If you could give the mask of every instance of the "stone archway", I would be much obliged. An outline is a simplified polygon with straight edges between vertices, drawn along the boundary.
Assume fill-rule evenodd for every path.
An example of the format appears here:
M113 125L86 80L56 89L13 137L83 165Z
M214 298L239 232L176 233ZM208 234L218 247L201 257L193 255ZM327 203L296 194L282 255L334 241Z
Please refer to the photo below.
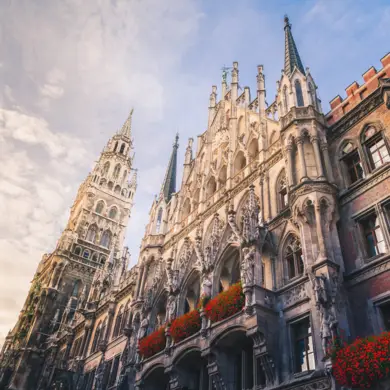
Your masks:
M143 385L142 390L170 390L169 381L169 376L165 372L165 368L161 365L160 365L153 368L144 376L143 381Z

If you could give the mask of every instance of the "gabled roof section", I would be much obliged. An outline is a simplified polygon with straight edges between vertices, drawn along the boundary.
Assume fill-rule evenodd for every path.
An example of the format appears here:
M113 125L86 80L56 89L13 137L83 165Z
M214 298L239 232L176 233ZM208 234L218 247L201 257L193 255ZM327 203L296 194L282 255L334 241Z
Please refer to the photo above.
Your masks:
M179 146L178 141L179 137L178 133L175 138L175 142L174 142L171 156L169 162L164 180L161 190L161 194L164 198L167 203L171 200L172 194L176 192L176 182L177 160L177 151Z
M294 40L292 35L291 28L291 24L289 23L289 19L286 15L284 19L285 23L284 31L285 29L285 61L284 70L285 74L289 77L291 76L296 67L302 74L306 74L301 60Z

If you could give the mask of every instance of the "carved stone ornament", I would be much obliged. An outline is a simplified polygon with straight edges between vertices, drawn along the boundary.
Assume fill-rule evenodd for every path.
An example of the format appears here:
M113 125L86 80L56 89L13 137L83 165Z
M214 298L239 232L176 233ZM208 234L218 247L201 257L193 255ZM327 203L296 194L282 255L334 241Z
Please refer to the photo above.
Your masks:
M249 247L244 247L242 251L243 251L243 255L241 258L241 280L244 287L248 286L252 286L254 282L254 272L255 258L256 248L255 246L251 246Z

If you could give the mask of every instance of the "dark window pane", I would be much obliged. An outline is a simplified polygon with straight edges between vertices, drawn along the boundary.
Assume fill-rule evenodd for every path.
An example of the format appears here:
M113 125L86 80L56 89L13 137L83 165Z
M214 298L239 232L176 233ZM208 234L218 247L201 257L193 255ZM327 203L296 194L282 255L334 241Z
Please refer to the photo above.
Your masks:
M389 304L383 305L381 308L382 316L384 324L384 327L386 331L390 331L390 302Z

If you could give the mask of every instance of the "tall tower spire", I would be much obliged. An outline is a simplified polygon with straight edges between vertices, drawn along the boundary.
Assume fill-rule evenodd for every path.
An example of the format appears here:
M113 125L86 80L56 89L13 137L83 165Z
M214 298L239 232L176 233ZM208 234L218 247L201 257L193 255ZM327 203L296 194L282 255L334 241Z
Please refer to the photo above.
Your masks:
M285 25L284 29L285 31L285 60L284 71L287 76L290 76L293 72L296 67L302 74L306 74L301 60L294 40L292 34L288 16L286 15L284 19Z
M178 142L179 138L179 134L176 134L175 141L173 145L173 150L169 162L164 180L161 190L161 194L164 198L166 202L169 202L173 193L176 192L176 181L177 159L177 151L179 146Z
M128 138L131 138L131 131L132 117L134 109L132 108L127 119L126 120L121 129L119 132L119 134L124 136Z

